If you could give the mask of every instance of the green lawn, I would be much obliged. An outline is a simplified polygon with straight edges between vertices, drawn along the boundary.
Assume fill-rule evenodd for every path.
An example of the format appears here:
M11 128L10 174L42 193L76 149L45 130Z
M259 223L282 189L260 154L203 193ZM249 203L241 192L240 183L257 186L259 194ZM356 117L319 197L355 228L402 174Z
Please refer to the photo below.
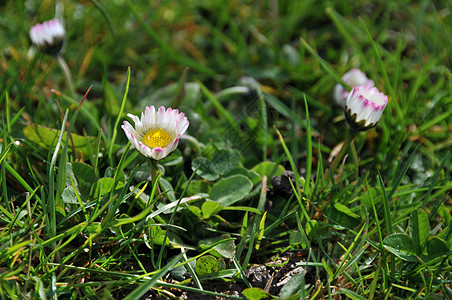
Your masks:
M166 1L114 0L52 1L0 1L0 299L216 299L220 297L239 299L452 299L452 181L451 170L452 128L452 14L450 1L302 1L278 0L234 1L206 0ZM160 160L149 159L133 148L121 126L125 120L134 124L128 114L140 116L146 106L178 108L191 123L173 153ZM344 74L354 68L360 69L389 100L378 125L356 134L348 124L342 107L336 105L332 92ZM34 25L56 17L63 21L66 34L60 60L32 46L29 30Z

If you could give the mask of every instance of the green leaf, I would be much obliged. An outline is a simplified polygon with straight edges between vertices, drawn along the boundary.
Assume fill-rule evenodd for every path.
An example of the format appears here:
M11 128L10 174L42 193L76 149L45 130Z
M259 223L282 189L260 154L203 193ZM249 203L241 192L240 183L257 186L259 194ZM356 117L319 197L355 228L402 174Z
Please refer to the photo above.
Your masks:
M207 200L207 201L203 203L201 208L202 212L202 217L203 219L207 219L221 211L223 208L223 206L222 206L216 202Z
M182 186L182 190L186 188L186 193L188 196L192 196L201 193L209 194L210 192L210 187L209 183L204 180L193 180L189 182L188 181L184 182ZM187 186L188 182L189 184L188 188Z
M229 177L233 175L243 175L247 177L252 181L253 185L255 185L262 181L262 177L257 172L243 168L244 167L237 167L233 169L232 169L227 172L224 173L224 177Z
M218 259L211 255L204 255L197 260L195 269L197 274L201 276L220 271Z
M92 222L91 224L87 226L85 230L87 233L94 234L98 234L102 231L102 227L100 222Z
M331 207L327 209L327 216L339 224L347 228L354 228L359 225L361 221L359 217L359 216L354 213L347 207L339 203L334 203Z
M318 233L319 233L319 225L316 220L309 220L306 224L305 228L306 232L306 234L310 239L314 239L315 236L314 231Z
M303 243L303 236L300 231L296 230L292 230L290 233L289 238L289 242L291 246L296 247Z
M371 198L376 206L380 202L382 198L383 197L378 197L379 193L379 190L376 188L369 187L367 191L368 192L363 193L361 197L361 203L362 203L369 209L373 208L372 207L372 205Z
M73 204L78 204L78 201L73 188L72 186L68 186L63 190L62 197L63 202Z
M342 204L338 203L334 203L334 205L333 206L340 212L350 217L355 219L359 219L359 217L358 215L354 213L346 206Z
M265 174L270 180L272 176L281 176L281 174L285 171L284 167L273 162L267 162L267 161L259 164L252 168L252 172L253 171L257 173L263 177Z
M124 186L123 182L118 182L115 188L115 182L114 178L106 177L103 178L101 178L97 181L95 190L94 195L96 198L110 192L114 188L118 189L123 187Z
M301 291L300 290L304 288L304 279L305 273L304 271L301 273L299 273L295 275L285 284L281 290L279 297L280 299L284 299L296 294L297 294Z
M159 245L163 245L163 241L165 240L165 245L169 246L170 245L175 248L178 248L193 249L192 247L184 243L180 237L176 234L172 232L168 232L166 241L165 238L166 230L162 229L159 225L153 224L150 228L149 235L149 239L151 239L153 244Z
M259 228L258 233L256 239L255 249L258 250L259 250L261 241L264 236L265 224L266 217L267 215L267 211L265 211L259 223Z
M242 294L249 300L259 300L272 299L272 297L270 294L259 288L248 288L244 290L243 289Z
M89 195L91 190L93 186L93 182L95 182L96 176L94 169L89 165L84 163L78 162L73 162L72 165L72 171L77 182L79 191L86 200Z
M151 241L155 244L160 245L164 244L163 243L166 231L161 228L160 226L156 225L151 225L149 233L150 233L149 238L153 240ZM169 245L169 241L167 238L166 243L166 245Z
M179 149L177 149L171 153L172 154L159 161L159 165L160 165L164 166L165 170L165 174L180 174L182 171L183 173L184 163L182 154Z
M418 260L416 256L416 252L411 237L405 234L396 233L388 236L383 240L383 244L385 248L403 260L417 262Z
M158 182L162 190L162 194L163 193L167 196L171 203L172 202L176 201L176 198L175 193L172 186L170 182L163 178L160 178Z
M201 218L202 214L202 212L200 208L196 206L190 206L188 207L190 211L191 212L196 216L199 218Z
M334 276L334 274L332 270L329 265L323 257L322 260L322 265L325 271L327 272L328 276L328 277L330 281L333 280Z
M430 238L427 244L427 251L428 255L431 255L440 256L450 252L450 250L447 245L445 241L442 239L437 237L433 237L431 238Z
M230 170L234 168L238 165L240 161L240 157L235 153L231 151L225 150L220 150L215 153L212 159L212 166L216 172L217 174L222 175Z
M181 165L183 165L183 159L182 154L179 149L175 149L170 155L160 160L159 163L167 168L168 167L175 167Z
M409 230L411 238L417 254L423 253L424 247L427 242L429 235L429 222L428 217L424 210L418 209L411 213L409 221Z
M212 186L210 197L211 200L215 201L224 206L229 206L239 201L249 194L253 186L252 182L246 177L242 175L235 175L230 177L222 179Z
M205 249L210 247L210 246L223 240L225 240L224 242L220 243L212 248L215 250L210 252L211 254L216 256L219 257L228 258L230 259L234 257L236 252L236 247L234 241L235 240L227 240L230 239L230 235L226 234L222 235L223 236L208 239L200 240L199 243L198 243L201 249Z
M57 140L57 136L60 134L60 130L55 129L42 126L32 123L31 122L28 126L23 129L25 136L31 141L48 150L56 145ZM90 144L92 149L96 148L97 137L86 137L72 133L71 136L77 151L82 153L84 157L88 157L89 153L87 143L87 139ZM72 151L73 149L71 140L69 140L69 144L68 151ZM67 133L64 131L62 140L66 140Z
M208 180L209 181L213 181L219 178L219 173L218 175L217 171L209 160L203 157L195 158L192 162L192 169L194 172L197 168L197 174L204 179Z

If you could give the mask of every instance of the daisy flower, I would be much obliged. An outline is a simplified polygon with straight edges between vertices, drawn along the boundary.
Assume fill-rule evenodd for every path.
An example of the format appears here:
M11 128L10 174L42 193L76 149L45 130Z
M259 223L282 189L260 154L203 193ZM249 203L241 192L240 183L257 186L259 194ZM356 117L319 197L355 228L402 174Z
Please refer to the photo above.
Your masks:
M141 116L141 118L131 114L127 115L135 122L135 128L128 122L124 120L122 127L126 135L133 147L139 151L142 155L158 160L163 159L176 149L181 136L185 133L189 125L189 123L184 113L179 113L178 109L174 109L170 108L166 109L162 105L157 111L154 106L147 106Z
M365 73L355 68L346 73L342 76L342 80L346 83L351 86L360 86L365 85L374 86L374 82L366 77ZM349 93L342 85L336 84L334 88L333 94L333 98L335 99L336 104L342 107L345 107L345 103L348 97Z
M355 86L347 98L345 106L345 115L348 122L352 128L361 131L367 130L375 126L379 121L386 106L388 101L388 97L382 93L381 94L376 87L368 85L366 86Z
M32 43L38 47L41 50L46 53L54 55L58 54L62 50L63 43L65 36L65 30L61 22L57 19L52 19L41 24L37 24L30 29L29 33Z

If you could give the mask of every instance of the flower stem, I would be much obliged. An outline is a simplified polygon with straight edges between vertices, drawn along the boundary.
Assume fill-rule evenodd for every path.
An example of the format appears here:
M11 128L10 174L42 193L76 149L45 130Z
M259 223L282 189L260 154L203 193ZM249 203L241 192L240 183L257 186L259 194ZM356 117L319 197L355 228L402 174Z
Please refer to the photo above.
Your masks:
M161 194L160 188L158 185L158 172L159 172L158 168L157 161L153 159L151 159L151 180L153 185L157 184L157 189L155 197L156 197Z
M354 142L354 140L351 141L351 146L352 146L351 148L353 156L355 163L355 167L357 176L359 176L359 162L357 153L356 148Z
M332 163L332 164L331 168L333 172L336 170L340 162L348 149L348 148L351 143L356 137L358 132L352 129L351 128L339 153Z
M343 157L347 151L349 146L354 140L358 135L359 131L353 130L351 127L349 131L340 151L336 157L333 161L331 165L331 173L334 173ZM324 180L328 181L331 175L327 170L327 173Z
M64 74L68 88L69 88L71 95L72 98L75 98L76 95L71 74L69 67L62 56L60 55L62 54L57 54L56 57L59 64Z

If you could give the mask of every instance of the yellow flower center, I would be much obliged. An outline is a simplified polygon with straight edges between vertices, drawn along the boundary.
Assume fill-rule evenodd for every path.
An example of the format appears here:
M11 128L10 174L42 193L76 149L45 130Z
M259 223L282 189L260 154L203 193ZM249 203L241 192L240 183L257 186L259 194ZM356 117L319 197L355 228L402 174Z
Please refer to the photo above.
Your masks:
M142 141L145 145L151 148L154 148L159 147L164 148L170 143L171 139L171 135L166 131L160 128L161 129L154 129L150 130L143 136Z

